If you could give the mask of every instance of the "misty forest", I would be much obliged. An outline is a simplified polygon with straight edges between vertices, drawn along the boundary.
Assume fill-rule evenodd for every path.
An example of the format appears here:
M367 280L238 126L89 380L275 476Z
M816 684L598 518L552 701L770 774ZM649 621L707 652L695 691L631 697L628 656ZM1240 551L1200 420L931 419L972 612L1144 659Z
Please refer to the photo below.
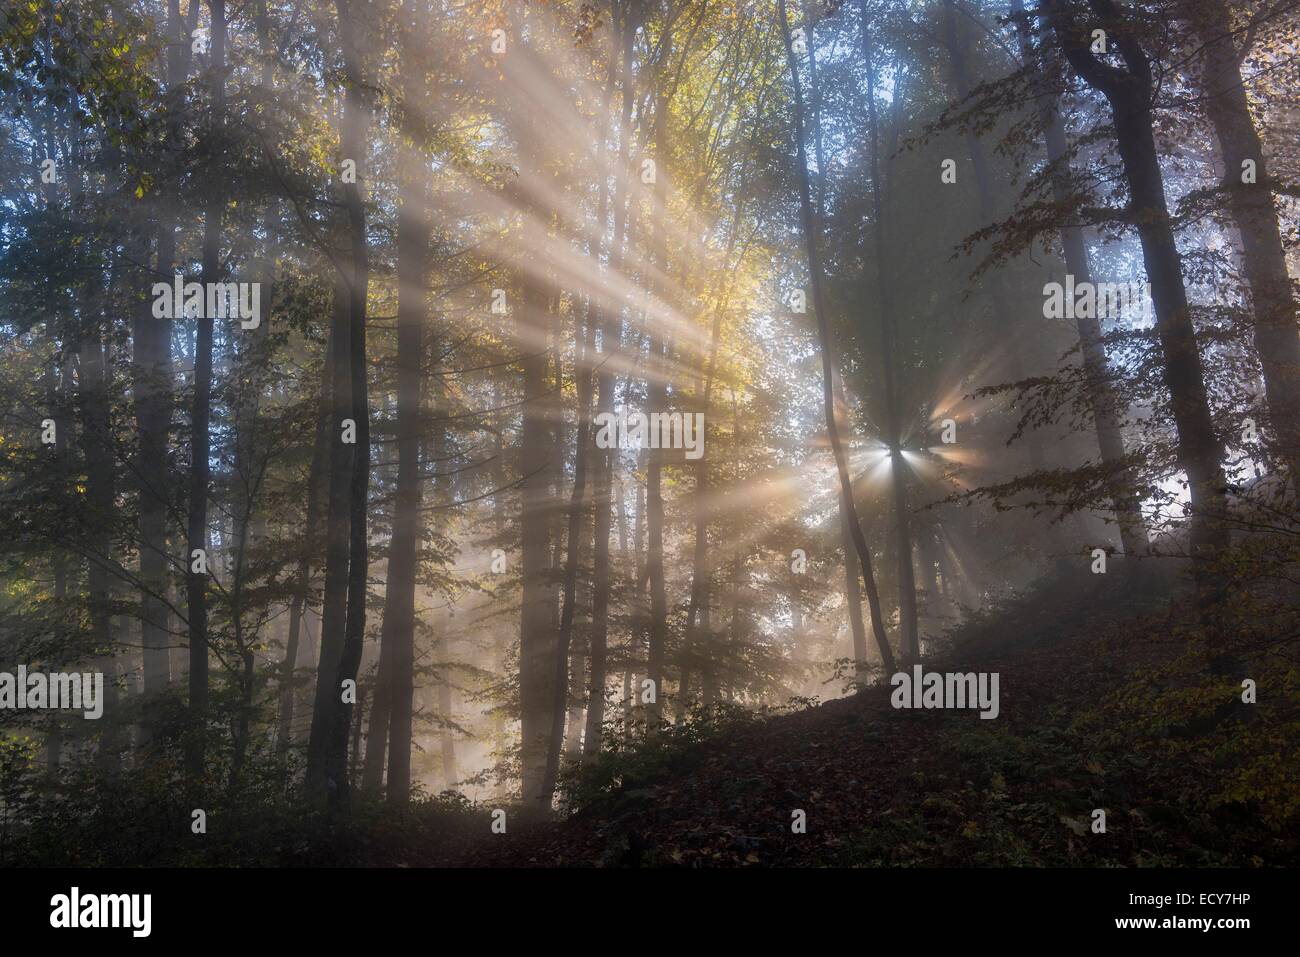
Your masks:
M1262 866L1300 862L1300 0L4 0L0 23L0 864L7 866Z

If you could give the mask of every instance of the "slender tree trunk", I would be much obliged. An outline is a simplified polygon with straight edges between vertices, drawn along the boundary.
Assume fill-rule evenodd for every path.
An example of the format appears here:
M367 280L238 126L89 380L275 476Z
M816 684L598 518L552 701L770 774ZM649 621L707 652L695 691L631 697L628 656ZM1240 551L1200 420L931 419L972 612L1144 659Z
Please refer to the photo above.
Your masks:
M255 658L251 641L246 637L242 617L244 582L246 573L246 558L250 532L249 511L232 516L233 533L232 537L235 543L234 578L231 596L233 637L240 661L240 668L237 674L239 699L232 744L232 759L230 775L230 790L238 791L241 781L252 727L255 666ZM251 508L252 495L242 506L245 510Z
M797 62L793 51L785 0L778 0L778 14L792 80L802 222L809 266L822 360L824 413L841 488L841 498L850 512L852 537L860 562L875 637L885 673L892 674L896 669L894 656L886 637L870 552L857 517L846 459L835 418L833 387L833 358L830 352L829 320L823 290L818 235L811 197L803 117L804 109Z
M450 725L453 713L453 688L448 676L444 675L438 686L438 712L449 725L444 727L440 736L440 751L443 776L446 788L452 788L458 777L454 732ZM446 650L445 655L449 659L452 655L450 636L444 636L443 645Z
M116 695L111 600L111 574L114 489L112 438L108 413L107 362L97 317L94 313L89 293L83 296L82 325L79 349L79 395L85 450L87 525L91 530L87 541L89 617L94 648L105 673L105 698L112 700ZM100 748L96 764L107 773L116 773L120 759L116 709L107 707L101 723Z
M345 683L356 681L363 650L368 572L367 516L370 469L369 410L366 374L366 313L369 271L369 260L362 190L364 161L368 153L361 55L357 34L358 26L367 22L364 16L354 16L354 0L336 0L346 86L343 117L340 127L340 146L344 155L357 161L355 181L344 184L344 204L346 209L351 262L348 273L349 355L351 415L355 423L356 439L349 491L349 544L346 617L343 641L327 714L324 774L330 807L347 813L350 799L347 759L352 706L340 693ZM356 6L368 14L370 4L362 3Z
M365 695L363 690L359 685L358 690L356 704L354 708L350 729L351 736L348 761L349 779L356 776L360 752L365 710Z
M611 504L612 471L618 449L595 450L593 458L596 474L594 493L593 604L588 656L589 687L583 753L589 756L599 752L604 718L610 587L609 541L611 528ZM622 4L620 27L622 103L619 130L619 148L616 176L614 235L612 239L611 271L617 278L625 264L626 184L631 135L630 127L634 94L631 72L632 45L636 27L630 5ZM612 414L615 385L611 359L619 349L619 318L601 310L601 360L597 377L598 414ZM610 69L615 69L620 57L612 50Z
M742 636L741 587L746 571L747 556L742 542L734 550L729 572L729 619L727 637L728 650L723 654L734 654ZM733 388L731 395L732 427L733 434L732 463L733 481L738 484L741 480L742 471L741 462L741 449L743 445L743 423L739 414L739 405L737 393Z
M171 323L151 317L147 302L142 302L134 319L133 330L136 409L139 434L140 528L140 574L146 588L142 601L142 627L144 695L152 699L171 683L168 646L172 619L165 599L168 577L166 512L171 489L167 460L172 398ZM190 49L183 39L179 0L168 0L167 35L172 39L167 51L167 88L176 89L184 80L184 57L180 48ZM155 276L161 281L170 276L175 264L175 215L169 204L163 204L158 213ZM173 144L180 137L174 121L168 127L168 138Z
M192 423L192 444L187 542L187 606L189 633L189 695L191 726L187 749L187 771L193 779L201 775L205 764L208 711L208 609L207 602L208 572L194 572L196 553L201 551L209 564L207 535L210 456L211 387L213 355L213 317L205 314L197 322ZM211 77L216 136L220 140L225 94L224 84L226 27L225 0L208 0L211 14ZM201 278L205 288L222 279L220 258L221 222L224 198L216 176L205 215Z
M1079 315L1076 320L1084 369L1087 379L1087 397L1093 416L1102 461L1114 474L1112 500L1124 554L1132 556L1146 555L1149 546L1132 470L1124 462L1125 450L1120 426L1122 412L1101 338L1101 324L1095 317ZM1070 196L1068 169L1068 146L1056 99L1043 83L1039 83L1039 116L1043 126L1047 156L1057 171L1053 177L1053 196L1058 203L1066 203ZM1078 284L1092 281L1082 229L1070 223L1060 230L1066 268ZM1022 55L1027 66L1036 67L1036 57L1030 37L1030 27L1020 0L1012 0L1011 10L1015 17Z
M332 383L335 373L332 336L324 358L316 432L308 475L304 538L296 571L293 595L291 599L286 650L279 678L279 728L277 736L277 751L283 756L291 744L296 695L293 680L299 657L301 634L310 610L308 601L312 570L312 558L319 540L316 529L320 519L320 495L332 449L338 442L338 434L330 434Z
M709 561L708 542L710 475L708 458L704 455L697 464L694 512L694 543L692 561L692 583L686 618L687 646L682 657L679 720L686 718L690 697L690 676L692 666L699 667L701 674L702 695L706 706L712 704L716 694L716 675L711 650L703 648L711 630L711 584L712 568ZM709 403L721 318L721 308L715 316L711 332L711 349L706 383L699 391L706 439L709 417ZM709 443L705 440L702 445L707 449Z
M582 686L561 670L574 657L572 672L578 674L577 657L570 654L576 599L577 572L584 527L582 504L586 495L587 474L593 464L608 491L609 451L588 447L592 440L590 423L595 353L595 335L598 328L605 335L604 307L594 299L590 304L586 335L578 372L578 433L576 439L574 487L569 508L567 540L569 544L564 577L564 589L557 660L556 701L544 788L547 799L553 793L559 766L559 752L564 742L565 698L575 697L573 685ZM601 136L597 159L597 168L600 178L596 226L597 238L593 259L598 265L604 254L605 224L608 216L609 196L607 171L608 157L608 129ZM600 116L607 121L616 80L617 59L612 49ZM577 753L579 748L581 709L569 704L569 751ZM608 594L608 526L604 549L604 568L596 567L593 574L606 576L605 599L607 608ZM609 503L604 501L601 507L608 525Z
M641 705L642 688L640 679L644 673L638 669L645 665L646 630L648 622L648 608L646 600L646 589L648 584L646 534L646 486L639 476L645 472L646 451L643 447L637 454L637 465L634 474L635 485L634 498L635 504L633 549L635 554L633 564L634 577L627 644L629 662L634 669L631 678L633 705ZM627 401L627 389L625 385L624 400Z
M654 696L649 708L651 730L662 720L667 636L667 603L664 558L664 509L662 482L664 454L656 441L648 452L647 483L647 524L648 546L647 564L651 602L651 614L648 646L647 677L653 684ZM669 156L668 125L669 94L662 90L655 106L653 138L657 171L649 245L661 275L669 275L668 247L663 220L666 202L663 185L666 181L665 168ZM648 318L649 334L649 354L647 362L647 411L653 423L657 414L666 411L670 347L659 320L652 316ZM670 33L660 38L667 59L671 59L672 38ZM683 687L678 708L680 714L685 714L690 705ZM657 299L663 300L669 291L654 287Z
M253 645L258 635L246 636L244 626L244 588L248 573L248 553L265 533L265 521L257 511L257 498L267 462L258 460L257 436L267 360L265 352L269 327L269 315L259 317L259 324L247 335L252 342L240 348L237 360L241 381L234 408L236 440L233 478L237 485L233 518L234 538L236 543L235 578L231 613L241 665L239 680L240 697L231 775L232 791L238 787L250 739L253 718L256 662ZM262 301L270 305L274 296L277 224L275 199L270 199L264 211L265 248L258 270ZM268 94L273 92L274 49L271 44L265 0L258 0L256 20L262 64L261 85Z
M907 478L910 468L902 453L900 402L896 380L896 320L888 269L884 261L886 253L877 109L874 86L874 68L871 37L865 1L863 0L861 29L868 88L867 92L875 253L881 344L881 358L889 448L897 550L900 621L900 652L905 665L919 660L920 655L911 527L911 513L908 499ZM851 488L843 493L851 495Z
M647 525L647 569L650 593L650 616L647 651L647 677L652 683L654 694L648 710L651 728L661 720L664 691L664 668L667 632L667 603L665 583L663 534L664 508L662 493L662 451L652 447L648 453L646 503ZM648 363L652 376L647 387L647 410L651 416L663 411L666 401L666 387L662 378L666 369L666 361L659 337L652 333ZM678 707L684 710L689 704L683 700Z
M65 351L56 371L56 365L50 365L50 383L47 394L52 416L56 420L55 459L58 493L61 500L68 490L68 438L72 425L70 417L66 414L70 375L70 355ZM57 773L61 760L64 731L64 724L56 710L49 713L49 729L46 736L47 766L51 774ZM53 597L57 607L64 607L68 589L68 560L64 549L60 547L52 553ZM55 338L51 329L51 339Z
M366 785L376 791L383 769L386 736L392 740L388 781L388 800L397 806L409 801L411 717L413 710L413 670L418 530L420 526L420 480L419 476L421 359L424 354L423 327L426 298L425 292L431 218L426 183L420 167L421 149L403 144L400 169L402 198L397 227L398 319L397 423L398 473L381 638L380 683L374 698L366 765ZM422 66L417 59L413 38L420 35L420 19L428 13L424 3L410 0L404 5L402 121L407 133L421 143L419 115L425 96Z
M516 315L517 339L526 355L520 362L523 374L523 423L519 459L521 503L520 534L522 596L520 618L520 702L522 797L527 808L538 809L550 799L545 792L546 768L554 707L557 633L552 624L556 594L551 575L551 488L555 459L552 435L548 350L538 348L547 341L550 298L546 280L524 267L519 270L522 304ZM544 181L538 121L531 113L519 119L517 138L524 190L520 197L523 219L523 246L537 256L545 255L548 215L526 190ZM512 56L523 57L540 71L547 69L532 49L517 47Z
M577 577L583 533L582 529L590 443L590 409L592 389L591 357L594 350L594 339L589 331L583 335L583 347L577 361L577 425L575 443L574 483L568 508L567 540L568 546L563 575L563 599L555 664L554 702L551 720L551 738L548 748L543 791L546 801L554 792L564 740L565 724L569 701L569 663L577 597Z
M320 627L319 656L311 724L307 750L306 787L313 800L323 801L327 795L325 772L326 719L341 695L341 688L335 684L346 622L349 557L349 493L353 463L353 447L342 442L344 423L352 414L350 366L349 300L348 282L341 273L336 277L329 353L332 359L330 447L327 500L324 585Z
M454 650L451 633L448 627L436 642L442 662L437 688L437 708L445 724L439 736L445 786L450 788L457 779L454 730L452 726L452 687L451 677L454 661ZM413 702L413 694L403 698L399 724L404 737L400 741L394 736L390 744L396 766L403 767L408 778L411 759ZM448 463L448 430L441 384L436 378L434 388L437 394L432 427L432 459L435 463ZM453 480L447 475L448 465L439 464L433 487L434 502L438 509L435 513L435 532L443 533L448 507L456 496ZM413 686L413 655L410 661L402 660L403 674L411 675L403 681Z
M850 510L841 494L839 516L842 549L844 554L845 599L852 637L855 663L858 671L865 669L867 649L865 627L862 612L862 601L858 561L854 549L850 524ZM827 213L827 180L822 128L822 106L823 96L817 68L815 23L810 22L808 33L810 97L814 131L813 144L817 167L816 188L816 206L819 222L824 225ZM847 404L845 400L842 378L836 367L833 388L838 422L848 427Z

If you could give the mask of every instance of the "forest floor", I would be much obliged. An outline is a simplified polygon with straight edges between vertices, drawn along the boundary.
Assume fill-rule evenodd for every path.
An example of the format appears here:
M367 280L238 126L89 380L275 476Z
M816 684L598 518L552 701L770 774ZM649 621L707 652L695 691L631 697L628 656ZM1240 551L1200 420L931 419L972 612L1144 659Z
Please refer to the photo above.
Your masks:
M1143 572L1121 587L1113 574L1067 591L1048 587L963 627L949 652L926 662L926 671L986 671L1000 674L1000 715L982 720L977 710L894 710L887 685L786 715L732 724L703 740L669 748L647 768L629 757L575 813L558 821L510 824L505 834L490 833L487 808L476 808L474 836L432 828L425 840L377 843L371 863L404 866L1067 866L1188 866L1279 863L1295 857L1295 836L1260 822L1249 801L1221 800L1213 779L1222 760L1221 744L1189 742L1184 731L1143 712L1155 697L1151 676L1179 659L1185 648L1175 623L1186 614L1186 599L1167 574ZM1091 829L1096 807L1106 811L1105 834ZM806 813L806 834L791 830L795 810Z
M566 814L541 820L518 807L471 802L455 793L422 797L398 815L380 801L358 800L345 821L305 813L300 797L283 787L283 767L255 765L241 794L209 807L209 829L197 839L190 828L192 802L176 784L181 769L150 764L134 776L95 778L91 770L34 790L18 840L0 844L0 863L53 866L704 867L789 866L1296 866L1300 858L1300 677L1288 626L1269 625L1249 640L1250 605L1235 597L1237 656L1258 686L1258 704L1240 707L1241 677L1215 678L1194 638L1200 632L1185 587L1168 563L1152 561L1128 568L1117 559L1105 575L1060 574L957 625L942 646L927 648L926 672L997 672L999 715L982 720L978 709L893 709L887 682L846 698L759 715L738 708L608 750L561 781ZM493 817L505 810L506 833L493 833ZM1095 810L1105 811L1105 833L1093 831ZM807 826L796 834L797 810Z

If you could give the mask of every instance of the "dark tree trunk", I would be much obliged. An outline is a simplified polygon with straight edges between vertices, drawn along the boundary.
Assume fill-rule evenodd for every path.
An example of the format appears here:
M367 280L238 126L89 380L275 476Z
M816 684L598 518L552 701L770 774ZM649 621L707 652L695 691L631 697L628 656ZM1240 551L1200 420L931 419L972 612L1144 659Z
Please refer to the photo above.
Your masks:
M201 573L193 571L196 550L207 554L208 499L210 476L211 385L213 356L213 316L197 319L192 426L192 443L186 561L189 646L189 699L191 724L186 757L187 770L192 779L202 775L205 763L208 710L208 617L207 594L209 571ZM224 84L226 25L224 0L208 0L212 20L211 43L211 77L216 136L220 139L225 95ZM220 257L221 221L224 199L220 187L214 185L205 213L201 277L205 287L222 279Z
M556 466L550 415L549 350L539 347L547 341L551 299L545 277L533 272L531 263L518 271L522 302L516 312L517 338L522 350L523 421L519 461L520 485L520 558L522 589L520 620L520 705L522 794L525 806L536 810L548 801L545 784L555 690L557 631L553 626L556 592L552 575L551 531L553 470ZM542 257L548 240L547 227L550 218L531 192L548 175L541 163L542 143L537 117L530 112L519 118L516 131L521 171L520 205L523 221L523 247ZM525 46L511 54L545 74L547 68L535 51Z
M1082 359L1087 381L1087 397L1093 416L1102 461L1113 473L1113 506L1125 555L1136 556L1146 555L1149 546L1132 469L1124 463L1125 450L1120 426L1122 412L1101 338L1100 320L1090 316L1076 316L1076 326L1080 339ZM1048 159L1057 170L1053 178L1053 196L1058 203L1068 202L1070 195L1067 167L1068 147L1055 96L1040 82L1038 103ZM1092 281L1082 228L1071 223L1060 230L1066 268L1077 284ZM1011 0L1025 64L1034 67L1036 59L1030 38L1029 26L1020 0Z
M1177 433L1178 463L1188 474L1191 502L1190 543L1200 607L1207 623L1216 633L1217 607L1222 598L1220 580L1212 564L1227 543L1225 481L1221 466L1223 449L1214 427L1208 402L1205 380L1182 276L1180 255L1176 247L1153 132L1152 98L1153 86L1150 62L1145 52L1127 33L1117 7L1109 0L1093 0L1101 19L1097 21L1120 51L1127 69L1105 64L1088 51L1088 33L1071 20L1062 0L1045 0L1044 5L1061 48L1078 74L1106 97L1111 107L1118 146L1130 195L1131 217L1136 224L1156 315L1156 331L1164 358L1164 380L1170 396Z
M841 499L850 511L852 538L859 557L875 637L885 673L890 675L896 670L895 659L886 637L870 552L861 528L852 496L852 486L835 416L832 357L830 353L829 319L822 287L821 264L815 214L812 205L804 127L802 89L792 43L784 0L778 0L778 13L794 90L795 130L802 220L821 349L824 413L841 489Z
M1202 79L1205 110L1214 127L1225 167L1224 185L1229 210L1241 237L1243 266L1254 306L1254 340L1261 363L1269 414L1268 423L1275 451L1291 472L1291 480L1300 491L1300 337L1297 333L1297 310L1273 197L1273 184L1268 175L1264 151L1250 109L1240 67L1241 56L1232 37L1230 12L1223 0L1198 0L1184 4L1204 51ZM1243 183L1243 170L1248 160L1254 163L1254 183Z
M356 181L343 184L351 262L348 271L351 416L357 429L349 493L349 544L346 615L344 637L333 687L340 690L345 682L356 681L363 650L368 572L367 514L370 471L369 415L366 360L366 317L369 265L365 212L361 190L363 162L368 152L361 55L356 32L367 21L362 17L354 17L352 5L357 0L337 0L337 8L346 87L339 143L344 155L357 161ZM328 800L334 809L347 812L350 799L347 760L352 707L336 690L327 716L324 770Z
M445 724L440 735L440 751L444 786L449 789L453 787L458 777L454 731L451 725L453 713L453 689L449 672L444 673L437 687L437 702L438 712ZM444 650L444 659L452 659L451 637L444 635L441 643ZM409 765L409 747L407 761Z
M420 431L421 359L424 354L423 328L426 298L425 291L431 218L426 183L419 162L423 140L417 118L424 101L423 70L414 49L403 49L403 124L416 147L402 146L401 182L402 204L398 214L397 234L398 318L397 422L398 472L382 626L379 683L374 697L366 759L366 787L376 791L382 776L386 739L392 739L388 779L388 801L399 806L408 803L410 790L410 750L413 683L416 572L421 493L419 473ZM424 4L408 0L404 8L404 42L412 46L420 17L427 13Z
M349 493L353 463L353 447L342 442L343 422L352 415L350 365L349 302L348 283L341 273L336 279L329 353L332 359L330 446L328 475L324 583L320 628L319 655L311 725L307 748L306 788L314 800L324 801L327 793L325 775L326 718L340 698L341 688L335 684L343 641L346 620L349 555Z
M437 688L439 713L445 721L440 737L444 777L449 788L456 778L454 730L451 726L453 649L450 633L445 633L438 640L437 648L443 660ZM411 686L411 694L403 694L390 737L390 747L397 765L406 768L408 777L412 742L413 690L413 654L410 660L400 660L402 691ZM435 531L443 533L447 508L455 498L454 482L446 473L449 465L441 464L433 485L435 505ZM448 429L442 402L445 398L436 379L434 387L438 394L438 404L435 408L432 429L432 460L436 463L448 463ZM400 741L396 735L400 732L403 736Z
M849 515L850 510L841 494L839 520L844 561L845 597L852 637L855 663L858 671L865 669L867 649L865 627L862 614L862 599L858 561L854 549ZM808 34L810 93L814 133L813 141L817 170L816 205L819 223L826 223L827 181L822 130L822 105L823 95L817 70L815 25L810 23ZM847 426L847 406L844 396L842 378L838 369L834 369L835 377L833 387L838 423Z
M543 787L544 799L548 801L554 792L563 746L569 699L569 663L577 597L577 581L583 535L582 526L589 457L592 380L591 358L594 350L594 337L590 332L593 321L589 321L577 363L577 425L575 443L574 483L568 508L567 537L568 546L563 575L563 593L555 667L554 702L551 719L551 738L549 742Z
M582 691L581 655L571 649L576 600L577 572L586 523L583 508L589 471L606 472L609 463L607 453L594 447L591 430L591 407L593 395L596 333L605 329L603 304L593 297L589 302L585 336L578 372L578 434L576 439L574 487L569 509L568 540L569 546L564 578L563 610L561 614L558 662L568 659L569 673L564 676L557 665L556 711L553 721L551 750L548 755L546 795L553 793L559 766L559 752L562 744L566 754L577 757L581 752L583 710L578 702ZM597 167L600 177L596 223L597 238L592 258L598 265L605 250L605 229L610 199L606 170L608 163L608 129L604 129L597 155ZM600 115L607 124L617 76L617 58L612 49ZM566 742L564 705L561 701L561 688L567 688L568 720ZM608 585L608 571L594 568L593 575L605 574ZM608 566L608 530L605 547L605 565ZM607 502L603 507L607 513L610 506Z
M279 679L279 726L277 736L277 751L283 755L291 745L296 696L293 680L298 661L302 630L310 610L308 601L312 571L312 558L319 540L316 529L320 519L320 495L332 449L338 442L338 436L330 434L331 389L335 363L331 338L323 363L318 416L312 457L308 475L304 536L295 576L294 592L291 598L286 649Z
M618 449L594 450L593 463L595 471L594 495L593 594L592 619L588 656L589 687L583 749L584 755L595 755L600 749L604 718L610 587L609 541L611 529L611 505L612 472ZM615 221L612 242L611 270L616 276L622 271L625 261L626 204L625 200L632 108L634 97L631 79L631 61L635 24L631 10L625 3L622 7L621 33L621 70L622 98L614 212ZM611 413L614 406L614 380L612 360L620 345L620 317L601 309L601 357L597 379L597 413ZM611 52L611 71L620 57Z
M648 452L647 483L647 526L648 544L647 567L651 599L647 675L654 688L654 698L648 710L651 729L662 720L667 636L667 603L664 558L664 506L662 488L664 453L656 441ZM656 101L653 130L655 161L657 165L649 246L660 276L669 276L668 245L663 221L666 202L663 186L666 182L665 167L669 156L668 111L671 95L662 90ZM649 354L647 362L647 411L653 424L655 415L666 411L670 348L662 331L662 322L649 315ZM672 39L670 33L661 38L666 58L671 58ZM652 280L655 299L663 300L669 292ZM684 715L689 706L684 687L677 709Z
M648 718L652 727L661 720L664 689L665 646L667 635L667 603L665 583L663 534L664 508L662 493L662 450L651 448L648 453L646 476L647 554L647 569L650 593L650 616L647 651L647 677L652 683L654 695L648 710ZM652 376L647 387L647 411L651 416L664 410L666 399L666 387L662 377L666 368L665 356L658 335L651 334L648 364ZM683 700L678 706L684 710L688 703Z
M865 1L863 0L861 29L868 86L868 132L872 181L873 224L875 240L875 260L880 324L882 377L890 459L890 472L895 521L900 619L900 653L906 666L920 659L910 506L908 498L907 479L910 468L902 453L902 427L896 378L896 320L888 269L884 261L886 253L877 109L875 97L872 46ZM842 494L852 495L849 487Z
M268 316L259 316L259 324L250 332L242 333L252 341L239 347L237 361L241 380L235 401L234 426L236 435L233 479L236 485L233 525L236 550L231 614L241 667L238 676L240 696L234 741L231 781L232 791L238 787L251 737L254 707L256 659L253 646L257 639L256 631L251 635L244 633L245 586L249 573L249 553L265 534L265 521L257 510L257 500L267 464L265 458L260 461L257 440L262 391L265 385L266 349L269 320ZM263 216L265 235L264 254L258 267L262 301L271 304L274 294L277 223L274 199L268 200ZM267 93L273 92L274 49L271 45L265 0L258 0L256 22L263 65L261 83Z
M114 477L111 427L108 414L109 406L107 360L97 317L87 293L83 300L81 339L79 349L79 398L84 439L86 480L86 524L90 530L86 544L88 563L88 607L93 645L105 674L105 705L97 765L110 775L118 769L120 759L116 709L109 707L116 695L111 600L112 529L114 522Z
M172 620L167 603L168 571L166 516L171 487L167 459L171 417L172 391L171 330L169 321L152 318L146 302L142 302L133 323L134 365L137 423L139 432L140 530L140 575L145 587L142 603L143 678L145 698L153 698L171 683L168 646ZM186 57L181 51L190 49L184 38L179 0L168 0L167 34L173 40L167 51L167 87L174 90L183 82ZM162 204L158 214L155 277L161 282L170 277L175 266L175 215L169 204ZM180 137L174 121L168 127L168 137L173 143Z

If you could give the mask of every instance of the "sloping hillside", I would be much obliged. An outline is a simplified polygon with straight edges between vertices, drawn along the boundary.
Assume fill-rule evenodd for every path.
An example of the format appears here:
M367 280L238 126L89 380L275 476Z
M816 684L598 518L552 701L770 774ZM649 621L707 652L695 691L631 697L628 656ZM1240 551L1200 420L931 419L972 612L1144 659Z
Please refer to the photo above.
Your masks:
M1234 719L1201 736L1192 736L1161 695L1187 695L1190 686L1179 625L1187 605L1167 570L1121 573L1079 581L1056 580L962 628L948 651L927 663L927 670L988 671L1000 676L1000 715L985 721L974 710L894 710L887 686L776 718L725 723L695 741L674 733L665 758L624 755L581 786L586 804L570 818L486 836L448 858L435 850L433 863L476 865L716 866L927 865L1125 866L1278 863L1296 859L1296 835L1253 799L1226 799L1223 785L1240 771L1223 746L1243 737ZM1093 810L1105 810L1106 833L1093 833ZM791 831L796 810L806 815L806 834ZM1263 710L1253 722L1271 720Z

